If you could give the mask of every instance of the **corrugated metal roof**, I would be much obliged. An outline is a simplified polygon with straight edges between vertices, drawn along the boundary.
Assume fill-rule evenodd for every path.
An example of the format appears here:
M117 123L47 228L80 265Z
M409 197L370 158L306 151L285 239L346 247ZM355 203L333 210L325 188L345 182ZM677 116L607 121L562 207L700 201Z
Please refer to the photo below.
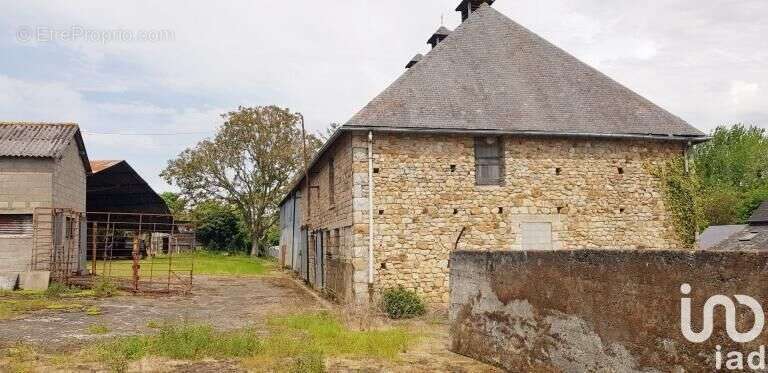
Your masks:
M94 161L90 161L90 163L91 169L94 174L114 166L119 163L124 161L122 160L92 160Z
M49 123L0 122L0 156L53 158L60 157L79 129L76 124L66 123L59 124Z

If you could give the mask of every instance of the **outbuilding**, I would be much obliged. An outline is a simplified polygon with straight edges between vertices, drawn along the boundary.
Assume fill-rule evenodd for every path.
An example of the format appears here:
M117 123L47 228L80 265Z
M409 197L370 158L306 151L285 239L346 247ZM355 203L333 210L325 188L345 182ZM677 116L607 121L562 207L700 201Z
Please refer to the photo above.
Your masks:
M81 246L84 242L80 228L85 222L84 215L86 208L86 175L91 171L88 158L79 127L73 123L46 123L0 122L0 272L14 273L38 270L68 272L79 272L85 266Z

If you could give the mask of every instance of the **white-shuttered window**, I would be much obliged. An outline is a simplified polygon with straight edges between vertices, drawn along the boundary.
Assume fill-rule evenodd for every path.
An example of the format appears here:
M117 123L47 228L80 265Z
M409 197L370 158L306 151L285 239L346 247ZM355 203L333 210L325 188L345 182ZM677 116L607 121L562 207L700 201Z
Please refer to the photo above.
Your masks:
M475 139L475 159L476 185L499 185L503 184L504 172L503 146L501 138L495 137L481 137Z
M0 214L0 236L31 236L33 232L33 220L31 214Z

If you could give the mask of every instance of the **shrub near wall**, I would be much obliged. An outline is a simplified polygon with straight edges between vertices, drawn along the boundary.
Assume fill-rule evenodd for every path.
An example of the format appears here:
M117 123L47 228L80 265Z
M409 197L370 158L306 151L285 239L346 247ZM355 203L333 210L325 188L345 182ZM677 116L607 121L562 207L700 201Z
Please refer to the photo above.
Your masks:
M718 363L716 346L721 345L721 366L725 369L729 352L737 351L745 357L768 343L768 331L749 343L736 343L726 334L722 311L715 312L714 334L702 343L691 343L681 334L681 297L690 297L692 304L692 329L701 331L704 302L711 296L743 294L753 297L766 306L768 301L767 273L768 252L581 251L530 252L455 252L451 260L451 287L450 306L452 347L453 351L514 371L626 371L645 370L698 372L715 370ZM746 307L738 307L736 324L743 333L753 326L753 316ZM687 296L680 293L683 283L691 284L692 292Z

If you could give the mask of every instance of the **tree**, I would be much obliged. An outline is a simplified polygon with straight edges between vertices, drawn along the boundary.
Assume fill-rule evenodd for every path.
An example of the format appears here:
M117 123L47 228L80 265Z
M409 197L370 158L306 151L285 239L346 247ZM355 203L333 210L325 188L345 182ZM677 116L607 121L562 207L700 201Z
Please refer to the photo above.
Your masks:
M247 251L248 247L248 232L243 230L243 221L240 217L235 209L228 205L214 200L209 200L197 204L191 213L193 221L196 223L196 234L201 243L207 248L213 250L240 251Z
M164 192L160 194L161 199L162 198L174 217L178 220L188 220L188 206L187 200L177 193L169 192Z
M161 174L166 181L179 187L182 195L193 201L216 199L235 207L243 219L252 240L251 255L263 254L267 243L267 232L276 224L278 217L278 204L294 175L304 168L304 160L302 154L302 132L299 126L300 115L275 106L260 107L243 107L223 115L225 122L213 139L206 139L182 152L176 159L170 161ZM319 139L309 133L306 137L309 156L321 145Z
M715 225L743 223L761 202L768 199L768 136L765 129L737 124L730 127L718 127L713 133L710 141L695 146L692 154L696 177L701 187L700 196L702 205L709 224Z

